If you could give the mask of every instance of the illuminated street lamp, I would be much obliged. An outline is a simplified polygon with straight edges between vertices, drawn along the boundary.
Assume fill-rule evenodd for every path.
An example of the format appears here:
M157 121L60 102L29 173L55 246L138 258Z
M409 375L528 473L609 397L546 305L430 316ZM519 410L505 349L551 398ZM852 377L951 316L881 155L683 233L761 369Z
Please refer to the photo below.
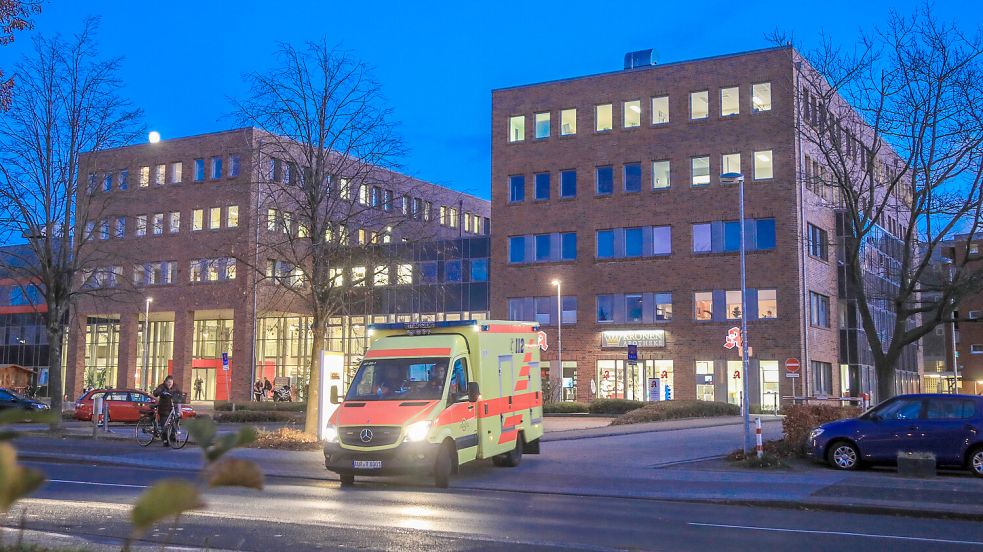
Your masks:
M149 143L154 144L158 143L161 139L161 134L157 131L151 131L148 135L148 139Z

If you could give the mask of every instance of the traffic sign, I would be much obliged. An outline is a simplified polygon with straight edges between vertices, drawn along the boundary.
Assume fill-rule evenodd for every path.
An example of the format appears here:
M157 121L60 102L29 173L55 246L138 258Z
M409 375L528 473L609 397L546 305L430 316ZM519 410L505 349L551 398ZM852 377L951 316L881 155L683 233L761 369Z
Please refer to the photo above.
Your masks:
M228 353L223 351L222 356L222 361L223 371L228 371L229 367L229 362Z
M637 348L637 344L627 344L627 360L632 361L637 361L638 357Z
M798 359L794 358L788 358L785 362L785 366L786 372L790 373L790 374L794 373L798 373L800 369L800 363Z

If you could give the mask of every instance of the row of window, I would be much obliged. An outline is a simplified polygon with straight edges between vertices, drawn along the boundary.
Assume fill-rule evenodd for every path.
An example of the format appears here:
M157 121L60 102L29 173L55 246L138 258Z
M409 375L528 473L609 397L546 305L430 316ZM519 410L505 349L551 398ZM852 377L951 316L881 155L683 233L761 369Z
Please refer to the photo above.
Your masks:
M670 104L668 95L652 96L648 102L649 114L647 119L644 112L645 106L641 99L624 100L621 104L621 128L628 129L641 127L644 120L648 119L653 126L670 124ZM740 86L719 88L719 117L734 117L740 114L742 107ZM751 84L750 90L751 98L750 105L745 105L753 114L772 110L771 84L767 82ZM701 120L710 118L710 90L702 90L689 93L689 120ZM594 132L608 132L614 128L614 103L604 103L593 106L594 122ZM553 133L553 113L549 111L533 113L533 137L537 140L549 139ZM559 126L557 133L561 136L569 136L576 135L578 130L577 108L566 108L558 111ZM520 142L526 140L526 115L509 116L508 142Z
M595 256L597 260L633 258L670 255L672 251L671 226L645 226L597 230L595 234ZM576 260L577 240L575 232L513 236L509 237L509 264ZM717 221L708 223L692 223L692 252L697 253L726 253L740 251L740 223L736 221ZM745 246L747 251L766 251L776 248L775 220L771 218L745 220Z
M556 323L558 312L556 296L542 296L538 297L517 297L508 299L509 320L537 322L542 325L550 325ZM577 324L577 296L563 296L562 301L562 310L561 319L563 324Z
M189 282L195 282L234 280L236 276L236 259L229 257L194 259L189 262ZM134 265L132 281L135 287L175 284L177 280L178 261L155 261ZM123 277L123 266L115 266L103 267L84 273L84 280L88 287L110 288L118 286Z
M643 190L643 164L639 162L624 163L621 170L621 190L625 193L637 193ZM690 186L701 187L710 185L712 176L711 156L699 156L690 158ZM774 178L773 150L768 150L753 151L752 175L754 180L768 180ZM671 187L672 179L671 162L667 160L658 160L651 163L651 172L648 179L652 190L663 190ZM613 195L615 188L615 169L611 164L594 168L594 193L598 196ZM533 175L533 199L537 201L549 200L553 194L551 172L540 172ZM573 169L559 170L559 181L558 198L572 198L577 196L577 171ZM508 179L509 203L525 202L527 196L526 175L510 175ZM718 174L731 173L743 173L741 152L722 154Z
M223 228L223 220L225 228L237 228L239 221L239 209L236 204L223 207L213 207L206 209L193 209L191 213L191 231L200 231L205 229L214 230ZM178 210L173 212L139 215L135 216L135 226L133 236L142 237L149 235L178 234L181 228L181 214ZM116 239L125 239L127 232L127 216L115 217L111 224L111 219L105 218L98 222L89 222L86 229L87 235L96 237L101 240L107 240L112 237Z
M488 259L472 259L468 261L454 259L440 262L430 261L416 264L405 263L389 266L338 268L329 268L329 277L334 288L342 288L347 281L356 287L368 285L377 286L449 283L477 282L488 282ZM282 260L268 259L266 270L266 277L286 286L301 286L305 283L303 271L294 265ZM441 266L443 278L439 277Z
M193 182L202 182L208 179L217 180L227 176L231 178L239 176L240 168L240 156L230 154L226 171L225 158L221 156L214 156L208 159L198 158L193 161ZM157 164L150 166L143 166L138 169L138 187L143 188L168 184L179 184L183 182L183 162L178 161L167 164ZM111 171L101 174L101 191L107 193L113 191L115 182L115 188L122 191L128 190L130 186L128 169L123 169L116 172ZM88 173L88 194L94 193L99 186L100 176L96 173Z

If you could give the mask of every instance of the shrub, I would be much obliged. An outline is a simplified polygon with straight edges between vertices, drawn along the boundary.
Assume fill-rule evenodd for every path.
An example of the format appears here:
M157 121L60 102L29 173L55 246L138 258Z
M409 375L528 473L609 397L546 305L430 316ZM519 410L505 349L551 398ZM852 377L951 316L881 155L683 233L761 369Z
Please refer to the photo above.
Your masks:
M295 429L282 428L275 431L269 432L260 432L256 441L249 446L256 448L273 449L298 451L319 450L322 446L320 441L314 436Z
M796 453L785 439L775 439L773 440L767 440L763 442L763 447L765 455L771 455L780 458L789 458L796 455ZM736 449L726 456L728 461L743 461L745 457L742 449ZM751 451L752 456L756 456L756 451Z
M596 399L589 404L589 412L592 414L615 414L619 415L642 407L646 404L641 401L622 399Z
M581 402L553 402L555 403L543 404L543 411L545 414L566 413L589 413L589 405Z
M253 411L243 410L245 411L227 412L216 414L214 420L219 423L243 423L266 422L286 422L295 421L297 417L285 412L265 411Z
M235 402L236 411L260 411L301 412L306 411L306 402L299 402L248 401L244 402ZM228 401L216 401L214 407L215 412L227 412L232 411L232 402Z
M611 425L620 425L676 419L739 415L740 407L728 403L696 400L671 400L649 403L642 407L626 413L612 421Z
M854 417L860 414L860 410L855 407L843 407L835 405L819 404L805 405L793 405L784 407L781 413L785 416L782 423L785 437L788 446L797 454L801 456L805 456L808 437L811 431L824 423L846 418Z

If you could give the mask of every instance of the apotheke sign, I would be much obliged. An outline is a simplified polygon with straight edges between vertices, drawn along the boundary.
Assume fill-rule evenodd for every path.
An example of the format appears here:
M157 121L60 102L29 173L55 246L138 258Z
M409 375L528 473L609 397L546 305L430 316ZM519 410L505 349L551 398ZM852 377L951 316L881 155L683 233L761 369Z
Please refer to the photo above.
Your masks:
M625 330L623 331L603 331L602 334L601 344L602 348L624 348L631 344L641 348L660 348L665 347L665 330Z

